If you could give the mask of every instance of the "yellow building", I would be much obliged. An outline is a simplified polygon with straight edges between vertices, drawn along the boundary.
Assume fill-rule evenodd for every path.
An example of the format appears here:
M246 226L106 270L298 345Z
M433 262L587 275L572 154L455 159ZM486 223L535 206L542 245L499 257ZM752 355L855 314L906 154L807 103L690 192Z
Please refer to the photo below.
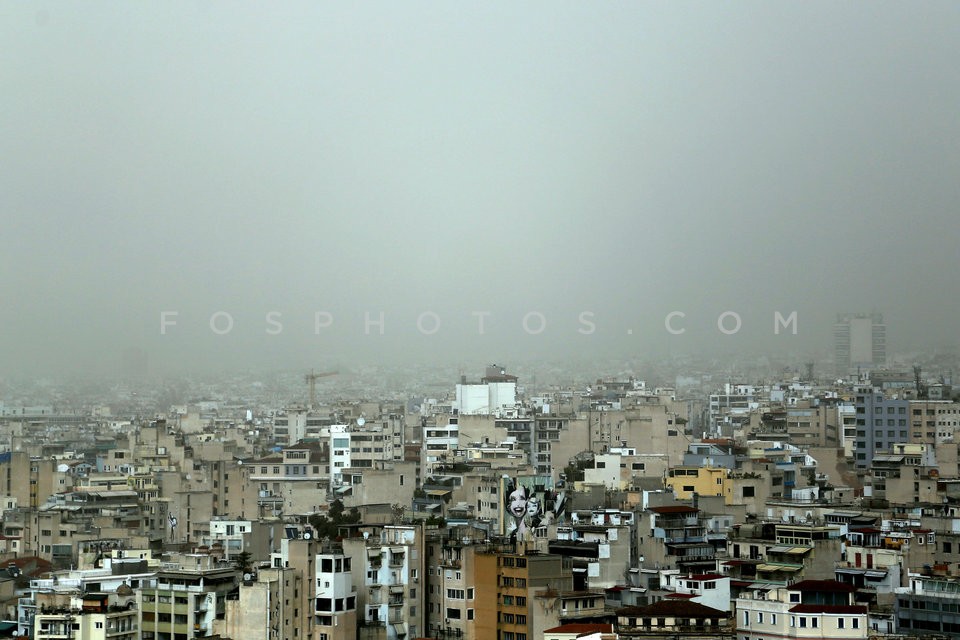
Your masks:
M71 638L79 640L135 640L140 637L137 627L137 611L131 607L110 605L111 594L97 593L71 597L70 606L59 608L50 608L35 616L32 637L38 640L55 640L63 638Z
M723 496L725 504L730 505L734 503L733 496L733 484L729 478L729 469L723 468L680 466L669 469L664 485L673 490L675 496L681 500L691 500L695 493L701 496Z

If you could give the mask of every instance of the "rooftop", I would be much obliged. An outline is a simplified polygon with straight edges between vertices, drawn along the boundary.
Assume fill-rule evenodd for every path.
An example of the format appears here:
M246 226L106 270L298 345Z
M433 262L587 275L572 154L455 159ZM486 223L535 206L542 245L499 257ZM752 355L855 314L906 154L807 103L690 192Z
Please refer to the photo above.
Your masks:
M803 580L787 587L791 591L807 591L818 592L841 593L852 593L856 591L856 587L852 585L832 580Z

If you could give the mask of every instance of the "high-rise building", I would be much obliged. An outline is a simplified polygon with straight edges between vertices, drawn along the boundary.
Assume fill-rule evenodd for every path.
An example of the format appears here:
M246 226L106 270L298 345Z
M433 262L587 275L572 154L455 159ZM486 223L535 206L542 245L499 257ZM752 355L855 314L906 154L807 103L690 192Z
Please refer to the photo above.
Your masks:
M886 327L881 313L869 314L838 314L834 329L835 358L836 374L843 377L856 373L860 370L870 370L886 365Z
M867 385L855 386L855 410L857 431L854 447L856 466L859 470L870 467L875 455L889 453L895 443L909 442L910 427L909 420L910 401L901 394L888 395L878 388Z

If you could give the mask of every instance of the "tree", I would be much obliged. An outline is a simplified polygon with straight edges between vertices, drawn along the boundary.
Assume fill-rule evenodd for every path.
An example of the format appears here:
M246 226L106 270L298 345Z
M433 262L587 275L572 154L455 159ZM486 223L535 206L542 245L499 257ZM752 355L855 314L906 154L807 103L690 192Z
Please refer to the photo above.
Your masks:
M234 566L242 572L245 573L249 573L251 569L252 554L247 551L243 551L234 557Z
M345 513L345 508L342 502L338 499L331 503L328 513L329 515L316 514L310 517L309 521L315 532L318 538L335 538L338 534L338 529L341 524L356 524L361 522L362 517L359 511L356 507L351 507L350 511Z
M430 526L434 525L444 529L447 525L444 517L437 515L430 515L425 521L425 525Z

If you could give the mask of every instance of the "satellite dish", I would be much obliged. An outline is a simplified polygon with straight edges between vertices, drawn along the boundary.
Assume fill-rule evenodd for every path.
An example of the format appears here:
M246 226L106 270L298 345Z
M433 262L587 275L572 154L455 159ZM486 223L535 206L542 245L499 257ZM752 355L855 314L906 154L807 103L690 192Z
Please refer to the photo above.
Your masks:
M312 534L308 532L307 532L303 534L303 539L308 540L309 540L312 538Z
M244 581L246 581L248 582L252 580L252 574L248 573L244 573L243 577Z
M364 426L365 422L365 417L361 416L356 419L356 425L360 427Z

